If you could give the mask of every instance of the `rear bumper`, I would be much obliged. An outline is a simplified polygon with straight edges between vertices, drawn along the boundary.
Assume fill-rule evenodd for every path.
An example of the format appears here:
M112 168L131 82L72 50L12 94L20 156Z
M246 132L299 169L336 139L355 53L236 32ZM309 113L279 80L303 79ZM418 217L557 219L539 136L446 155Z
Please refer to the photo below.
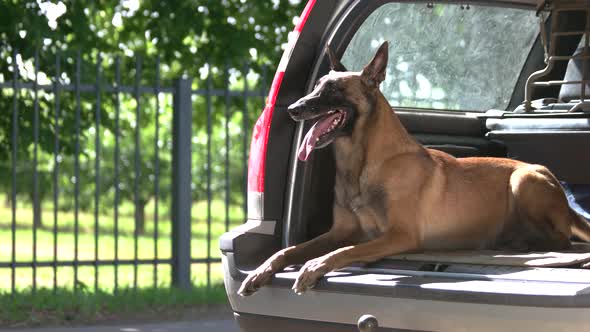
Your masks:
M381 285L363 285L355 281L355 274L333 274L325 279L314 289L298 297L291 289L296 273L279 273L270 286L261 288L254 296L239 297L236 292L246 274L235 267L232 253L225 253L222 260L226 290L232 307L244 331L261 331L250 328L259 322L264 326L272 322L272 330L298 326L317 326L319 331L330 331L330 327L347 326L353 331L358 318L365 314L372 314L378 319L380 327L396 330L443 331L570 331L590 331L590 306L587 302L590 286L578 283L553 289L557 285L545 282L548 291L541 295L535 294L523 284L517 289L512 289L515 285L504 284L495 290L483 289L477 290L472 287L485 287L485 283L477 286L476 280L468 281L443 282L438 278L379 274L379 278L370 281L380 280ZM532 305L523 305L529 300ZM438 285L443 289L435 289Z
M351 325L305 320L278 317L241 313L234 314L236 320L242 331L271 332L276 332L278 328L282 332L300 332L304 331L323 332L358 332L358 330L355 326ZM383 328L378 330L379 332L392 331L401 332L402 330L385 329Z

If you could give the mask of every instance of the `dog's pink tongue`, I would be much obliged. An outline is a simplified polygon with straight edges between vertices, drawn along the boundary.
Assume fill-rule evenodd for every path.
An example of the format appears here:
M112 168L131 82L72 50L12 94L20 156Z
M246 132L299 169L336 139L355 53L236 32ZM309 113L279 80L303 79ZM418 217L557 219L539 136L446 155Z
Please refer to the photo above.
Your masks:
M299 147L298 154L298 158L302 161L306 161L317 143L317 139L329 129L333 121L337 119L341 114L336 113L320 120L313 125L307 133Z

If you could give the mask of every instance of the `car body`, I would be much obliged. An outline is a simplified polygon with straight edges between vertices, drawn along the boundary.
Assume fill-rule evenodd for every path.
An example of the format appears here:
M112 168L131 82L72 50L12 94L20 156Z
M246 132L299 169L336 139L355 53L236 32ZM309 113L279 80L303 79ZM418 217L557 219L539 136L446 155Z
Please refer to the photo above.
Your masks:
M356 331L356 321L365 313L375 316L382 330L453 331L527 331L590 330L590 270L571 268L537 268L390 260L384 260L365 266L352 266L332 273L321 279L315 288L298 297L291 289L299 267L292 267L276 275L270 284L249 297L239 297L236 292L246 275L279 249L299 243L325 232L331 226L334 177L334 160L330 148L315 151L308 162L298 162L296 151L303 134L310 124L294 122L286 112L287 107L312 89L316 80L330 70L325 49L328 45L350 70L360 70L383 39L391 43L388 77L381 88L409 132L424 145L461 157L472 156L508 157L548 166L572 193L570 197L575 205L576 193L589 193L590 175L590 150L590 112L571 85L541 85L532 92L534 111L523 110L527 80L533 73L546 67L544 47L539 30L582 31L589 28L588 16L563 11L564 18L553 28L549 19L541 22L537 14L537 1L461 1L310 0L307 5L290 39L272 84L266 106L253 131L248 172L248 221L223 235L220 242L226 291L242 331ZM571 55L587 39L570 32L550 47L560 55ZM546 76L546 80L562 80L576 63L571 59L554 66ZM568 111L577 97L584 106L572 112ZM587 214L582 202L578 211Z

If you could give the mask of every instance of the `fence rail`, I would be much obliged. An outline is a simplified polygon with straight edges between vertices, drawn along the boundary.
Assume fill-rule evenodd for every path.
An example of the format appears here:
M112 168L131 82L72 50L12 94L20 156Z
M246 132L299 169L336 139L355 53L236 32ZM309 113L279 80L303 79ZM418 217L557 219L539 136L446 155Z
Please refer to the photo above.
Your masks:
M77 289L79 284L93 284L94 289L107 288L116 292L121 286L137 288L147 283L138 281L146 272L139 267L151 267L151 285L157 287L170 283L179 287L190 287L194 281L210 286L212 282L212 265L221 261L212 250L219 232L228 229L232 221L246 216L245 174L251 116L260 109L266 94L266 67L256 81L257 89L249 89L249 65L243 66L238 89L230 87L230 64L221 69L223 88L214 87L214 77L209 66L205 81L198 85L189 77L172 79L173 84L162 84L160 59L156 57L153 68L144 67L142 58L135 58L132 84L122 85L121 59L116 56L110 69L106 66L100 53L93 64L94 72L88 75L94 83L83 82L82 71L83 61L79 52L73 57L72 82L64 83L63 53L54 54L52 84L39 84L39 75L42 71L39 51L28 57L13 49L11 63L7 68L13 77L0 80L0 107L11 107L10 128L0 127L0 134L10 138L10 182L1 190L8 190L5 200L10 200L10 224L0 222L0 243L10 240L10 255L0 253L0 273L10 270L10 288L0 290L14 294L17 288L70 287ZM28 61L33 63L34 79L23 77L18 68ZM151 235L145 229L145 208L149 204L153 210ZM40 222L50 202L52 225ZM132 204L133 216L129 218L120 211L124 204ZM153 78L148 85L141 73L146 70L153 71ZM39 270L51 268L49 285ZM205 158L197 159L203 153L201 136L206 137ZM205 273L194 272L194 264L205 266ZM50 186L52 199L43 199ZM241 215L230 217L239 205ZM30 272L30 282L19 282ZM92 274L82 273L84 268L93 268ZM73 199L73 207L60 207ZM111 280L107 287L101 283L106 278ZM102 210L112 204L109 215ZM231 189L239 181L239 192ZM72 268L68 273L62 273L61 268ZM162 204L171 206L167 214ZM205 98L201 104L194 98ZM150 193L142 195L148 186ZM30 198L24 203L24 193ZM44 178L50 172L51 179Z

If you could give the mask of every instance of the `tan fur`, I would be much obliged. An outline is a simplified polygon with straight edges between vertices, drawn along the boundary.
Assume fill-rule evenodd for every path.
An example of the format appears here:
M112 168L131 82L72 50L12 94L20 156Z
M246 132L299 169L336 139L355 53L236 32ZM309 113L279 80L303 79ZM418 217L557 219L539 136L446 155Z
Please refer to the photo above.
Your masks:
M569 247L572 233L584 240L590 241L590 226L570 208L562 188L553 174L546 167L503 158L455 158L443 152L423 147L409 135L377 87L371 88L371 79L380 80L383 76L374 68L377 57L360 73L332 73L322 80L336 80L345 87L346 99L356 105L358 116L351 135L337 138L332 143L335 150L336 170L334 221L330 231L305 243L281 250L247 277L238 293L247 296L269 281L271 276L288 265L305 263L293 288L299 294L314 285L318 278L329 272L357 262L371 262L387 256L404 252L428 249L487 249L510 248L524 250L555 250Z

